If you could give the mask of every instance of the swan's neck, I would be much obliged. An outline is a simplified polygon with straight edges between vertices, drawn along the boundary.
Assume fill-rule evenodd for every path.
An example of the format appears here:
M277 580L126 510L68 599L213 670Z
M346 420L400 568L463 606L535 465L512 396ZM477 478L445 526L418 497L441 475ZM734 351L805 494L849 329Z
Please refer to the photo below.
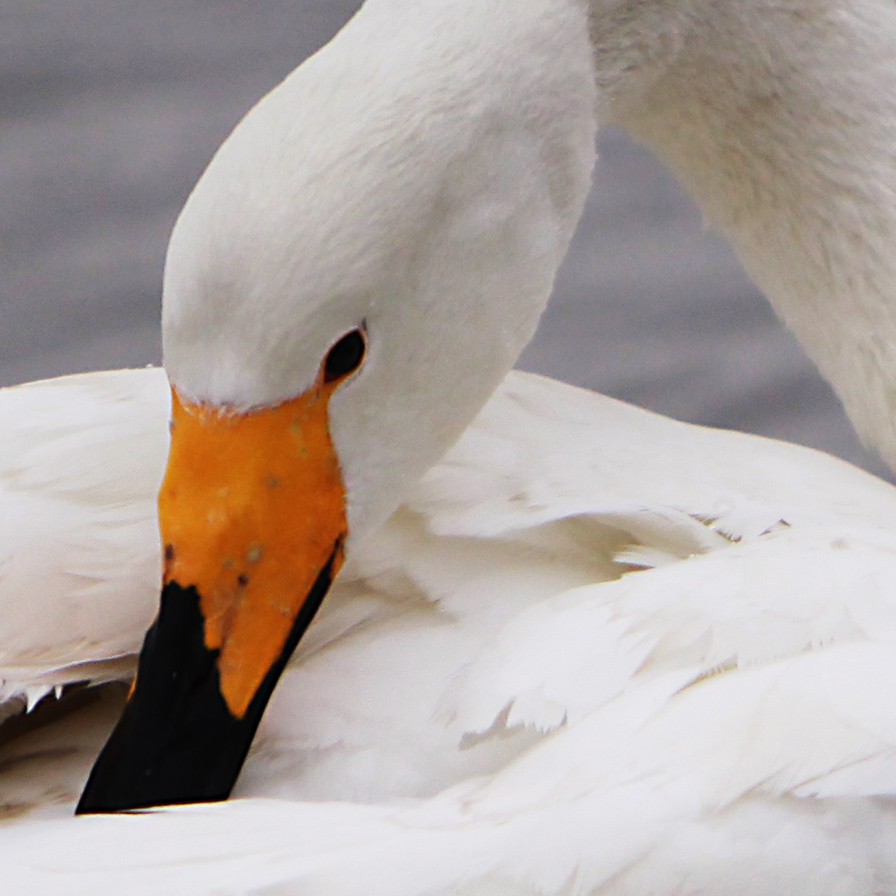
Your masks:
M598 81L607 102L605 113L651 147L668 163L697 198L709 219L726 233L751 274L839 394L859 432L896 469L896 54L896 6L889 0L759 0L681 3L671 15L665 2L614 3L612 13L598 14L597 6L607 0L592 0Z

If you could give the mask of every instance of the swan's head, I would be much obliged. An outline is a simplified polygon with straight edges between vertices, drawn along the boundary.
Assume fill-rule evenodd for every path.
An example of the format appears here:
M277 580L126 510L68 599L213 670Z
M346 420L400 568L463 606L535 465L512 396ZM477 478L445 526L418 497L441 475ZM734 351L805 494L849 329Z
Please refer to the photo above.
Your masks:
M395 509L408 488L450 446L500 381L532 334L585 199L593 160L594 88L584 9L574 0L543 16L540 3L401 4L399 20L386 21L390 4L382 0L368 5L338 37L257 105L222 146L194 190L174 229L166 266L163 321L165 364L174 393L171 452L159 503L166 574L160 615L147 637L134 693L86 788L79 811L108 811L136 806L223 798L228 794L277 677L351 547Z

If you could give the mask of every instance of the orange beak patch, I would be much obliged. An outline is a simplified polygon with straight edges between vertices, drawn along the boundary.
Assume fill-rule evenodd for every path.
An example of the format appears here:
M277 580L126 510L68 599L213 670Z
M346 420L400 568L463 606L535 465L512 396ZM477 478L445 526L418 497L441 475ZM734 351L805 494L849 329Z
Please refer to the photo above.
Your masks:
M221 408L184 403L173 388L171 445L167 472L159 495L159 516L165 556L164 582L196 587L205 624L205 647L217 651L221 693L232 715L241 719L269 669L282 652L294 622L319 573L346 534L344 487L329 432L328 405L331 389L319 380L307 393L273 408L237 413ZM334 577L343 558L339 549L332 572Z

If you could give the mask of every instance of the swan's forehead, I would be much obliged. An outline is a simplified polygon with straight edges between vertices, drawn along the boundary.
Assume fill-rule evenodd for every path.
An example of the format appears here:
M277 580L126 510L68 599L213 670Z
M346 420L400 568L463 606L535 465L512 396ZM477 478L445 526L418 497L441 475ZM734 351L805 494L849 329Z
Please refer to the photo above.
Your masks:
M284 114L276 92L247 118L214 159L185 206L172 237L166 266L164 320L166 365L174 378L184 378L187 391L204 398L226 398L240 403L287 397L312 381L321 358L334 339L372 314L389 314L389 299L400 289L417 234L426 229L440 185L438 174L422 158L409 159L400 130L375 137L350 110L338 114L316 102Z

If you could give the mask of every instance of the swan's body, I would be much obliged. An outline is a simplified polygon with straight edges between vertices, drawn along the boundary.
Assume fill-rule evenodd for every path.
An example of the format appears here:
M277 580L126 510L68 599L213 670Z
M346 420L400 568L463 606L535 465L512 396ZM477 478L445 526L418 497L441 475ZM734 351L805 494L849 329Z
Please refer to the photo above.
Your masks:
M419 479L481 407L531 333L584 198L596 120L611 116L654 143L700 196L836 385L861 429L892 459L891 270L896 152L881 121L896 105L887 38L896 32L896 12L880 0L840 7L796 2L622 4L559 0L482 4L371 1L344 32L257 107L219 152L185 208L172 240L165 283L165 358L177 406L228 425L297 401L326 402L348 521L328 562L347 544L347 566L279 688L236 793L278 800L174 810L143 818L40 820L75 797L95 747L95 727L9 745L10 812L25 815L0 831L6 877L19 886L96 890L215 892L551 893L882 894L896 889L896 718L889 704L896 667L896 604L889 595L896 566L896 492L868 475L807 450L684 426L552 383L512 374L449 455ZM105 422L83 437L50 412L11 436L10 502L44 534L52 521L59 542L12 555L4 581L17 630L0 657L8 697L33 697L65 681L118 676L152 615L159 565L151 502L164 460L166 396L162 375L152 371L29 386L3 400L66 405L76 419L90 405ZM333 341L363 331L367 350L360 365L328 380ZM823 68L845 42L856 55L849 79ZM796 117L819 92L831 99L832 115ZM166 590L182 556L179 534L166 558ZM90 602L90 610L57 618L58 601ZM13 519L12 541L38 538ZM746 23L758 40L732 43Z
M582 893L674 892L684 882L717 893L886 893L896 873L896 816L887 800L896 770L896 728L883 695L896 670L896 609L889 593L896 566L896 489L817 452L757 438L691 427L551 381L513 373L453 451L423 479L404 506L354 558L281 683L236 794L277 799L176 811L146 818L66 819L112 714L96 706L7 745L0 757L8 819L0 828L6 882L16 888L65 886L65 892L153 892L163 885L178 893L244 892L287 880L301 893L317 881L324 891L558 893L571 878ZM160 370L72 378L0 393L50 411L62 397L93 419L91 452L82 451L62 419L41 430L29 456L30 481L12 481L10 492L24 498L52 492L59 511L80 507L82 540L91 522L119 509L141 476L150 496L164 458L167 389ZM112 579L90 581L91 610L66 623L71 647L51 663L134 650L155 607L152 571L123 586L118 571L156 565L157 544L135 538L103 552ZM131 438L157 448L129 465L133 480L109 476L106 492L63 491L46 480L63 462L75 485L103 467L112 474ZM30 595L51 594L55 577L83 561L82 545L62 532L41 547L48 558ZM124 593L130 596L135 618L107 626ZM2 595L6 606L21 607L21 588ZM52 681L84 677L69 668ZM142 523L154 520L147 499Z

